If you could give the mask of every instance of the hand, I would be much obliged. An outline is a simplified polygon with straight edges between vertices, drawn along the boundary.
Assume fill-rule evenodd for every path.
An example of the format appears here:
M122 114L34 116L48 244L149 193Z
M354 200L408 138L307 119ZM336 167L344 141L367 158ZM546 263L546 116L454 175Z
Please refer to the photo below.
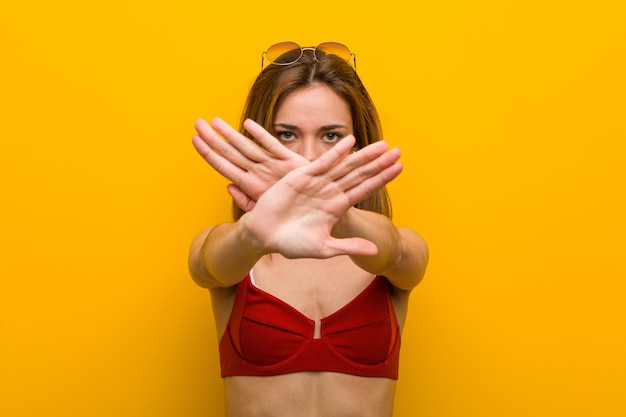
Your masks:
M246 120L243 125L264 148L241 134L219 118L215 118L210 126L202 119L197 120L196 127L198 134L193 137L192 142L199 154L216 170L223 176L234 183L228 186L228 191L237 205L245 211L250 211L264 192L292 170L310 164L307 159L291 151L253 120ZM381 141L370 145L341 159L337 170L348 172L351 177L368 178L372 172L397 157L393 152L386 153L388 145ZM216 131L228 140L224 141ZM375 190L370 190L366 195L370 194Z
M246 120L243 125L263 147L243 135L219 118L214 118L209 126L203 119L198 119L195 126L198 134L193 137L192 142L199 154L217 171L223 176L234 183L228 186L228 190L238 206L245 211L250 211L264 192L281 178L294 169L310 163L305 158L283 146L281 142L252 120ZM223 136L228 141L223 140L217 133Z
M331 236L332 228L351 207L395 178L402 171L402 165L397 162L401 152L396 148L386 153L387 145L383 142L358 156L350 158L349 153L355 141L354 136L347 136L316 160L292 170L265 191L256 203L255 209L243 215L240 221L248 237L254 240L264 253L277 252L288 258L327 258L339 255L362 256L377 255L378 249L375 244L362 238L352 238L338 239Z

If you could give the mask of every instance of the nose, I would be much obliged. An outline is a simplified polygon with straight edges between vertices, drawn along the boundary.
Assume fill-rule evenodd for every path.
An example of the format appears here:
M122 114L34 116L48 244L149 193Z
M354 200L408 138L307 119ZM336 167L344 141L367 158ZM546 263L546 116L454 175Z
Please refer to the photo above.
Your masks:
M301 141L301 145L298 153L309 161L313 161L322 155L326 150L322 142L313 138L305 138Z

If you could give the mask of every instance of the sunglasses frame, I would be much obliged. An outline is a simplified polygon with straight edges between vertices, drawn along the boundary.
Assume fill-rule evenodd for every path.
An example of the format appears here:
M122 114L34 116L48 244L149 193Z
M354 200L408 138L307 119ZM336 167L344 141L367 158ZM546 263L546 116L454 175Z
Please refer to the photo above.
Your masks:
M333 41L324 42L314 47L303 47L292 41L282 41L273 44L268 47L267 50L262 53L262 57L261 70L264 66L265 58L271 65L286 66L291 65L299 61L302 57L305 50L309 50L313 51L314 59L319 62L317 55L318 51L326 55L328 54L322 51L325 46L332 45L343 47L348 52L348 56L345 62L349 62L351 57L352 59L355 72L356 70L356 56L344 43ZM292 61L288 62L275 62L267 57L268 51L275 47L284 44L290 44L294 46L293 50L299 49L300 53L298 57ZM337 56L343 59L345 58L340 55L328 53Z

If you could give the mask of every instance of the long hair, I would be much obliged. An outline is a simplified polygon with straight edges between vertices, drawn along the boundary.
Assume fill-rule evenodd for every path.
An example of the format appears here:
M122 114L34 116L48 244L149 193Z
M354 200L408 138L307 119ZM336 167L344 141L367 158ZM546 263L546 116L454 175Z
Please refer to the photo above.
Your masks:
M243 122L249 118L261 125L274 136L274 121L277 110L287 96L296 90L319 84L327 86L347 102L351 110L354 135L356 139L356 148L359 149L382 139L382 129L378 113L372 100L354 69L346 62L334 55L322 55L318 52L316 60L311 50L303 50L303 56L296 62L287 66L269 65L257 77L250 90L241 116L240 132L251 139L255 140L243 127ZM386 188L382 187L354 207L380 213L391 218L391 205ZM232 212L234 220L238 220L245 212L233 202Z

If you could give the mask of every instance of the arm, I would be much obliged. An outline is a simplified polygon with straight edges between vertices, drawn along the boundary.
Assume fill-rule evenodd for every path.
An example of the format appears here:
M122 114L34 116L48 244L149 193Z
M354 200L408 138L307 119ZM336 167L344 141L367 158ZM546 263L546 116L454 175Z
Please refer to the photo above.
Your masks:
M245 222L238 221L233 223L226 223L208 228L199 233L192 242L189 254L189 271L196 284L202 287L210 289L235 285L246 275L263 254L262 248L255 244L254 240L249 238L246 231Z
M351 208L333 228L333 235L340 238L351 237L361 237L374 243L379 250L375 256L351 256L352 261L361 268L373 274L385 276L395 287L401 290L410 290L418 285L424 275L428 261L428 249L424 240L415 232L406 228L397 228L386 216L373 212Z
M194 139L194 144L199 153L219 172L234 183L229 186L229 192L237 204L246 211L250 211L264 192L272 185L290 171L307 163L302 157L288 150L280 142L252 120L247 120L243 126L263 145L264 150L220 119L214 119L210 127L200 119L196 124L199 136ZM376 274L384 275L398 288L408 290L417 285L423 276L428 259L428 249L422 238L409 229L397 229L389 219L379 214L350 208L333 229L333 235L337 237L354 237L358 236L374 243L378 250L377 256L352 256L353 261L363 269ZM399 154L396 149L386 153L387 145L383 142L378 142L349 155L332 168L336 170L348 170L348 174L341 180L345 182L360 183L389 163L390 159L397 160ZM371 189L363 192L364 196L375 190L375 184ZM227 139L227 142L218 137L213 129Z

